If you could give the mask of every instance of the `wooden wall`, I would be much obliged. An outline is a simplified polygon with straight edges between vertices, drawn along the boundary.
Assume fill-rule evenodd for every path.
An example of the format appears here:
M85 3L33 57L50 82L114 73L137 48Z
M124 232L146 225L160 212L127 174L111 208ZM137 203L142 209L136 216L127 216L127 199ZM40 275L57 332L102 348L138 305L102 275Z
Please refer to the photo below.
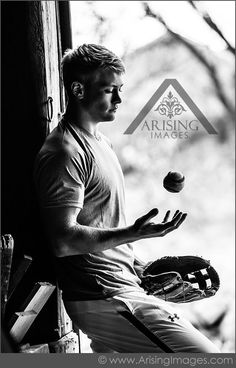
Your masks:
M29 5L25 2L3 2L1 7L2 13L2 111L1 119L2 137L2 233L9 233L13 235L16 243L16 252L19 253L28 247L31 242L33 220L31 209L33 192L32 177L32 171L34 159L37 152L42 144L45 137L45 128L46 122L41 119L39 110L37 104L37 91L35 87L35 81L32 69L29 44L28 40L29 18Z
M36 155L43 143L46 136L57 124L59 118L64 109L65 100L60 79L60 60L63 50L71 46L71 40L68 7L68 2L40 1L13 1L9 2L5 1L1 3L2 51L2 108L1 121L2 133L1 137L2 151L2 203L1 208L2 214L1 233L13 235L15 245L13 260L13 272L19 258L24 254L31 255L34 259L32 265L27 273L22 285L8 306L6 313L6 317L16 310L17 306L32 287L35 281L46 281L55 282L54 274L51 266L47 243L41 226L33 182L33 166ZM41 314L44 322L37 318L35 329L26 337L34 343L43 342L46 336L50 339L59 338L62 332L58 330L58 302L59 298L57 290ZM49 120L47 102L50 96L53 100L53 117ZM61 35L61 28L67 31Z

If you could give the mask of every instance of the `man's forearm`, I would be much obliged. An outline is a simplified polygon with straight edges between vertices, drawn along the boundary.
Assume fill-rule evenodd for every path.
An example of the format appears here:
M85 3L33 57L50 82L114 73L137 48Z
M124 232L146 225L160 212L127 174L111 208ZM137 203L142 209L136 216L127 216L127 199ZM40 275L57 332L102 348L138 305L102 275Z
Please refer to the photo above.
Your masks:
M52 226L47 226L49 238L51 239L53 249L53 253L58 257L72 256L82 254L100 252L127 243L142 239L158 237L164 236L168 233L178 228L185 219L187 215L177 210L172 219L173 220L168 221L170 211L167 212L163 221L156 224L149 221L159 212L156 208L136 220L133 225L121 228L110 228L108 229L92 227L79 224L74 218L74 216L70 217L65 221L63 215L63 213L59 216L53 212L50 216L45 217L45 224L49 223Z
M90 253L100 252L129 242L132 242L138 239L138 237L133 235L134 233L131 226L128 227L104 229L86 226L78 224L79 225L75 225L66 231L58 242L58 246L56 247L60 250L57 255L61 257L68 256Z

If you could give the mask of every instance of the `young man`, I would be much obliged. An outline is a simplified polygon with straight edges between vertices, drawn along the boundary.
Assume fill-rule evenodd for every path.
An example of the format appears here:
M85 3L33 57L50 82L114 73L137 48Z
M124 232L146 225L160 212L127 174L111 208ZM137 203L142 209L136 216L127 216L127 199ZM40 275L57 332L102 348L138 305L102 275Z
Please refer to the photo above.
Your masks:
M218 352L215 346L182 318L176 315L169 304L152 296L148 296L140 286L139 272L141 266L134 257L131 243L140 239L161 237L178 228L187 216L178 210L169 221L170 211L167 212L163 221L157 224L151 221L159 212L156 208L139 218L131 225L127 226L125 219L124 188L122 172L116 156L107 138L98 131L99 122L113 121L118 107L121 101L122 76L125 70L121 60L103 46L89 44L67 51L62 61L64 85L68 96L68 103L65 114L59 124L47 138L36 159L35 178L42 216L48 238L55 261L59 285L63 292L63 299L68 313L73 322L75 330L82 329L92 341L92 347L95 352L161 352L165 351L182 352ZM117 305L128 308L143 325L147 327L159 342L153 342L116 311Z

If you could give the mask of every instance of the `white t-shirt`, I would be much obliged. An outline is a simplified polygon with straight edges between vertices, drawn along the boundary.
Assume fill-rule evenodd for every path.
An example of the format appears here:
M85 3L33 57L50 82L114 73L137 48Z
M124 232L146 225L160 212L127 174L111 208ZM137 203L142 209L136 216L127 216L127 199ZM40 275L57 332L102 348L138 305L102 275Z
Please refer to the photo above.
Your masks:
M81 209L77 221L83 225L100 228L126 227L124 192L124 181L122 171L117 158L107 138L101 134L96 138L88 132L73 126L63 119L47 138L37 157L35 165L35 183L41 208L74 206ZM140 289L140 281L133 267L134 261L133 247L128 243L100 252L56 258L55 261L59 285L63 292L63 300L83 300L98 299L111 296L121 292Z

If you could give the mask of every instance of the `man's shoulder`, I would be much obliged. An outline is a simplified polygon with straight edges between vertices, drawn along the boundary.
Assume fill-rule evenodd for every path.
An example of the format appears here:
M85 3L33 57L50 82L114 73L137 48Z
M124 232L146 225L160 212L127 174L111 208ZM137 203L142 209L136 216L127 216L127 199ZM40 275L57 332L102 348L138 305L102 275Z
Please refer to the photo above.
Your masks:
M40 151L40 154L44 154L62 156L69 156L80 155L84 156L87 152L86 148L82 139L83 138L75 140L75 139L68 129L59 122L58 126L54 128L52 132L47 136L43 145Z

